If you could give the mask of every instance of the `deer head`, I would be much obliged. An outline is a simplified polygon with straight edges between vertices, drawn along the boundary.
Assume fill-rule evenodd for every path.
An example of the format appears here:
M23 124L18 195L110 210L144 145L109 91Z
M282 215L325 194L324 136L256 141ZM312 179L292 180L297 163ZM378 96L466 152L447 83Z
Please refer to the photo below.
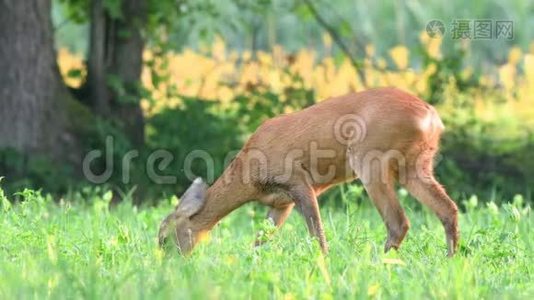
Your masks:
M188 254L193 248L199 240L202 232L196 228L191 220L191 217L198 213L203 206L206 198L207 184L203 182L201 178L196 178L180 199L180 201L173 212L166 217L161 223L159 233L159 242L160 246L164 245L169 237L172 238L182 254Z

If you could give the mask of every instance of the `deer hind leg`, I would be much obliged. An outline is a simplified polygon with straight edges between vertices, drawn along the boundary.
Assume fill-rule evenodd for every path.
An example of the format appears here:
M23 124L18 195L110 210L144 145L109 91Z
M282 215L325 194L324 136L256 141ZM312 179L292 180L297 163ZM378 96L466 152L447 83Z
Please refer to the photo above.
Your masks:
M433 151L419 156L418 163L415 164L416 167L409 174L407 181L403 184L410 193L419 201L430 208L437 216L444 226L448 250L448 256L453 256L456 251L459 239L458 222L458 209L456 204L448 195L445 190L438 181L434 178L433 171Z
M387 229L387 240L384 247L384 252L388 252L392 248L398 250L410 227L410 223L405 213L398 200L394 188L394 177L392 171L391 171L385 176L381 176L383 180L372 180L365 183L364 186L383 220Z
M400 169L404 163L397 151L382 152L378 151L371 151L367 153L351 153L349 150L348 154L351 167L361 180L369 196L377 209L385 224L387 231L387 239L383 251L388 252L391 248L398 249L406 235L410 227L410 223L406 216L404 211L399 202L394 189L396 180ZM361 157L361 159L356 158Z

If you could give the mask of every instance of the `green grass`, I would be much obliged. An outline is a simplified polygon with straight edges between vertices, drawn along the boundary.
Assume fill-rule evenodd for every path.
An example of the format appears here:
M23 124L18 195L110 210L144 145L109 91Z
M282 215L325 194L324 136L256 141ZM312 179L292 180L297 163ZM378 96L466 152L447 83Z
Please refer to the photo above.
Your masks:
M199 246L189 258L183 258L173 251L165 253L156 246L156 237L159 221L171 210L173 198L163 199L158 207L139 208L126 201L110 207L111 194L95 189L85 190L56 201L37 192L26 191L21 194L23 201L11 205L0 192L0 225L1 231L0 254L0 299L55 298L120 298L135 299L142 298L203 299L207 298L244 299L281 298L285 299L384 298L532 299L534 295L533 216L517 196L513 204L480 204L473 197L463 206L466 210L460 217L462 240L459 254L451 259L447 259L443 229L436 218L401 192L401 198L413 226L399 252L382 253L385 230L380 218L358 187L344 193L341 201L324 201L322 214L330 244L330 254L326 257L321 256L316 242L307 236L304 223L295 212L284 227L274 235L271 242L258 249L252 247L256 232L262 231L267 235L273 228L262 220L266 209L258 205L246 205L227 218L210 234L210 239Z

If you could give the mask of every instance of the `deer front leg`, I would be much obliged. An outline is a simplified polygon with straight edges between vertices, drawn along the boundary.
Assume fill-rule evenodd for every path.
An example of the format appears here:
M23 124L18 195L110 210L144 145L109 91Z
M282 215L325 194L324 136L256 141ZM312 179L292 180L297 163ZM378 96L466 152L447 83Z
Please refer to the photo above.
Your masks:
M292 197L306 221L308 229L311 235L317 238L319 242L321 249L324 254L328 254L328 246L324 232L323 224L321 220L319 208L316 196L312 189L298 189L290 192Z
M270 220L277 228L279 228L283 225L293 209L294 205L294 203L289 203L289 204L282 206L275 207L271 207L271 208L268 213L266 219ZM255 242L255 246L260 246L266 242L265 238L263 238L258 234Z

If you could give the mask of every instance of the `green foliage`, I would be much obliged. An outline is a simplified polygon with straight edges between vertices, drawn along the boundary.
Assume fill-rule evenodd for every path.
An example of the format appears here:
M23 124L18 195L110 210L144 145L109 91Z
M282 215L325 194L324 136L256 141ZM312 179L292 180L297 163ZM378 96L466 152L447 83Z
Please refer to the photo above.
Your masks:
M503 197L510 198L515 192L532 193L529 188L533 186L532 175L532 162L523 158L531 154L534 144L534 140L530 139L525 144L500 153L490 151L497 144L495 140L482 136L460 136L452 132L444 137L442 154L447 157L447 161L437 167L438 173L444 184L453 190L468 194L478 192L482 193L488 196L496 192ZM487 188L493 186L493 190Z
M118 76L114 74L107 74L106 79L106 83L108 87L113 93L116 98L115 99L121 104L137 104L138 106L141 96L145 95L147 92L140 82L125 82Z
M197 0L193 1L177 0L147 0L148 6L146 33L150 43L174 49L180 49L185 46L196 48L201 44L208 42L216 35L221 35L232 49L249 49L254 39L255 47L268 50L275 42L294 52L304 45L318 49L323 48L322 41L323 30L300 0L285 1L277 0L262 1L246 0ZM386 56L387 51L396 44L416 45L420 35L428 22L434 19L442 20L447 30L445 49L453 49L462 42L451 39L450 26L454 19L473 19L514 20L514 44L526 48L534 37L533 32L528 30L531 11L525 11L533 5L527 0L520 0L512 2L503 0L479 1L449 1L445 10L443 3L439 2L420 5L402 2L357 2L348 0L338 1L334 4L324 0L312 0L318 9L343 37L352 52L362 57L362 45L372 44L376 46L379 56ZM76 25L89 23L89 0L55 0L54 10L59 11L55 17L56 25L61 25L62 29L58 36L60 45L84 44L83 35L70 35L65 32L77 30ZM502 61L512 44L505 40L494 39L490 41L474 41L473 54L465 59L469 65L480 66L490 61ZM104 5L109 14L115 17L121 16L120 0L105 0ZM159 43L163 38L167 43ZM275 41L269 40L275 37Z
M49 193L57 195L66 195L71 189L76 189L91 183L82 178L82 163L83 157L79 158L79 164L75 165L68 161L57 162L45 154L24 154L12 148L2 148L0 152L0 172L6 191L10 194L17 190L28 189L42 189ZM118 125L103 119L85 115L89 113L78 103L74 101L69 101L71 113L75 117L71 125L71 129L75 130L84 137L80 146L85 154L93 150L102 151L102 157L93 161L89 168L95 174L101 174L108 167L105 157L106 151L111 151L112 160L116 163L120 163L125 154L132 149L130 142ZM121 183L122 173L114 172L107 184L119 188L123 187ZM112 147L108 146L108 141L112 141ZM134 164L132 174L138 166Z
M47 191L55 193L63 193L67 192L68 187L75 184L72 176L73 171L71 166L64 164L56 164L45 155L23 155L13 149L2 149L0 152L0 168L2 178L8 192L9 193L26 188L32 188L37 189L45 187Z
M104 9L112 19L121 19L124 17L122 11L122 5L124 0L104 0L103 3Z
M478 119L470 112L473 108L471 103L458 103L462 106L460 114L453 114L446 117L447 129L441 143L441 160L437 162L437 172L440 179L449 189L456 196L472 194L482 194L486 199L501 198L511 199L517 193L527 194L527 198L531 198L531 188L534 184L534 162L530 159L534 146L534 135L530 134L526 128L527 134L518 135L514 132L508 132L499 124L491 124ZM499 132L501 137L496 136L495 132Z
M178 176L178 186L172 189L183 190L189 185L190 181L184 171L184 162L187 156L194 151L202 151L209 154L214 159L215 167L215 175L219 175L222 171L228 155L233 150L239 150L242 144L243 132L239 124L239 119L225 111L214 102L183 98L183 104L174 109L166 109L147 120L147 139L148 153L158 150L165 150L171 153L173 157L171 165L164 169L163 174ZM206 177L208 173L208 166L198 159L192 162L191 170L198 176Z
M80 24L86 23L90 21L90 16L91 0L56 0L57 2L63 10L63 14L64 14L67 20ZM105 12L113 19L120 19L123 17L122 10L122 6L123 0L103 0L102 2Z
M63 11L65 18L75 23L80 24L87 22L89 20L90 8L90 2L87 0L57 0L56 4L56 7L61 7ZM62 4L58 6L57 4Z
M437 298L488 299L529 299L534 297L534 260L531 254L534 238L532 228L534 220L530 209L518 197L514 202L501 205L491 202L486 205L468 199L469 209L460 215L461 241L459 254L451 259L444 256L446 247L441 224L431 213L403 199L412 223L412 228L399 252L382 253L386 232L379 216L366 197L360 206L350 201L344 211L326 204L322 209L327 237L330 243L330 255L322 257L317 242L309 237L303 221L298 214L293 214L283 228L275 233L271 224L264 221L265 208L254 205L247 205L228 217L212 231L209 241L201 243L189 258L180 257L176 251L162 252L157 246L156 236L159 222L173 207L175 199L165 198L157 207L137 207L127 195L118 205L111 204L112 192L98 188L85 188L59 199L54 199L39 192L25 190L20 193L21 201L0 212L3 241L0 251L0 298L81 298L174 298L189 299L222 298L304 298L387 298L404 299ZM257 249L252 246L257 233L262 232L269 242Z
M285 90L285 95L278 95L271 92L267 92L261 93L256 91L247 96L239 96L234 99L235 105L235 112L232 113L241 119L241 122L245 127L246 132L251 133L255 131L261 124L263 122L269 119L285 113L287 109L292 110L300 110L315 103L314 95L312 91L300 89ZM282 101L281 97L283 97L288 100Z
M419 44L419 52L422 58L424 68L426 68L432 64L436 66L436 71L429 77L429 89L430 93L422 96L432 105L443 103L445 101L444 96L446 93L446 88L452 80L455 84L459 91L465 91L469 88L477 87L478 83L475 76L465 79L461 76L464 67L466 55L467 54L465 50L458 46L444 57L439 59L434 58L428 53L426 48L421 44Z

